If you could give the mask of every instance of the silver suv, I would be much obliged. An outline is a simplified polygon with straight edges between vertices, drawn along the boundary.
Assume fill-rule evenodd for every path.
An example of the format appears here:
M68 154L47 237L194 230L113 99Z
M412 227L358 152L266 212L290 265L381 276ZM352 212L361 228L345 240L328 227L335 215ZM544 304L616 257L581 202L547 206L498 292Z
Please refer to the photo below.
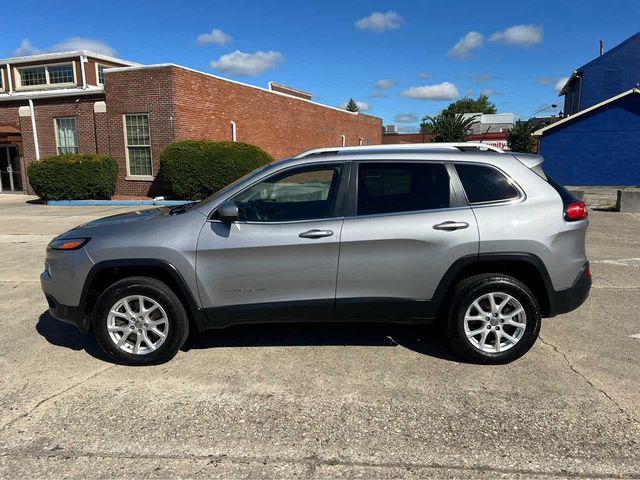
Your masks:
M349 322L374 321L422 324L437 319L454 349L467 360L483 363L503 363L516 359L530 349L538 335L542 318L571 311L586 301L592 282L585 250L585 236L588 223L585 205L543 173L541 156L505 152L482 144L464 143L322 148L271 164L253 172L201 202L123 214L92 221L59 236L49 244L41 283L53 317L93 332L101 347L119 363L141 365L163 362L173 357L192 331L221 328L239 323L323 321Z

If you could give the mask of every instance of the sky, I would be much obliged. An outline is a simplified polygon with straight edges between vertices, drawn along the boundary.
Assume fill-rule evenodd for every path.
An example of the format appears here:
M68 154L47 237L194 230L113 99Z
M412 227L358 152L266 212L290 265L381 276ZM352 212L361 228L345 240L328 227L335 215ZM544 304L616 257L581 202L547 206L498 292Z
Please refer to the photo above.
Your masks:
M270 80L312 93L316 102L339 107L354 97L363 112L382 118L385 124L396 124L401 131L417 131L422 116L435 114L460 97L488 94L500 113L516 113L525 119L541 108L545 114L561 111L562 101L556 90L573 71L598 55L600 38L608 50L640 30L640 0L522 1L395 0L251 1L246 0L167 2L162 0L57 2L34 0L16 3L0 17L0 54L2 58L41 52L87 49L146 64L174 63L265 88ZM545 108L557 102L558 108Z

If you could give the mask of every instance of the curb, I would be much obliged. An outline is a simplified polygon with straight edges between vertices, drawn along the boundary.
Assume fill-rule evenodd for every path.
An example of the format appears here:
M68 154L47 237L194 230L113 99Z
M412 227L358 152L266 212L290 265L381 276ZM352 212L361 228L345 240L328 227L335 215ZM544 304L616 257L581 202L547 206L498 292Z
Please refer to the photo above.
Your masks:
M154 205L158 206L167 205L181 205L193 202L189 201L179 200L160 200L156 201L152 200L50 200L45 203L50 206L97 206L112 205L116 206L123 205L141 206L142 205L152 206Z

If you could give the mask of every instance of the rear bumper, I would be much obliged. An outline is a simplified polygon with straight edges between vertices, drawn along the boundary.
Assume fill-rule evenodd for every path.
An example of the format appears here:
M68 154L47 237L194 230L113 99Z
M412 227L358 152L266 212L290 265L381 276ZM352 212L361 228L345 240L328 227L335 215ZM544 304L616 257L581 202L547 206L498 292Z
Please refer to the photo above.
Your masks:
M568 289L552 291L550 295L550 317L570 312L576 309L583 304L588 297L592 285L592 281L588 262L587 262L574 285Z

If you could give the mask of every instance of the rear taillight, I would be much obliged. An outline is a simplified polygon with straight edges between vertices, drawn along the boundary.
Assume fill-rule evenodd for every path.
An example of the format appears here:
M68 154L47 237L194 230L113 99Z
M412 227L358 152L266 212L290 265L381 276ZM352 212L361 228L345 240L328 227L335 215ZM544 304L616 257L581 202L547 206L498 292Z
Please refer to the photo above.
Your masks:
M565 208L564 213L564 217L566 221L576 221L586 219L588 215L587 209L585 203L581 201L576 201L568 204Z
M591 278L592 275L591 272L590 266L588 266L587 269L586 269L584 274L586 278Z

